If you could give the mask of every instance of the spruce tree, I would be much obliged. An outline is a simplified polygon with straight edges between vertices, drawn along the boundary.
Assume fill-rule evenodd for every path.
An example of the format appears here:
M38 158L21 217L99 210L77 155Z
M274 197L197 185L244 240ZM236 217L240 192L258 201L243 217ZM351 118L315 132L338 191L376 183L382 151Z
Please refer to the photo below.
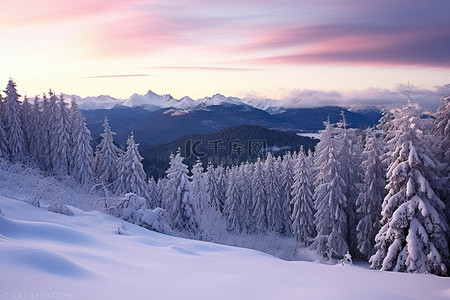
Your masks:
M316 226L317 234L312 246L319 254L328 259L330 259L335 255L342 257L348 250L347 231L347 217L345 211L347 200L344 194L345 184L343 179L339 174L338 162L336 159L336 142L334 136L332 125L328 122L324 122L325 128L322 132L322 136L321 141L316 145L315 167L319 170L315 179L315 186L314 195L315 207L317 211L314 222Z
M156 209L154 208L160 207L160 202L158 197L158 193L157 184L153 177L153 175L148 181L149 198L147 202L147 207L151 209Z
M358 221L356 213L356 201L359 193L357 186L362 183L362 178L360 178L361 172L359 169L360 161L359 156L355 153L352 141L349 137L344 111L341 111L341 121L338 125L336 137L337 141L337 146L339 149L336 157L339 162L338 168L338 172L344 181L343 191L347 201L345 205L345 212L347 217L348 235L347 239L348 241L349 251L351 255L356 256L358 255L357 250L357 234L356 229Z
M199 224L194 202L191 191L191 182L189 181L188 170L187 166L183 162L184 158L180 156L180 153L178 149L177 155L171 157L170 167L167 173L168 182L167 184L168 188L166 193L169 205L167 209L169 216L172 228L192 234L198 233L199 229Z
M275 232L280 232L282 225L282 218L280 198L281 198L280 188L280 184L278 171L276 167L276 163L273 157L269 151L264 166L264 186L266 201L267 202L266 207L267 222L268 230Z
M291 204L293 208L291 217L293 234L298 242L303 242L308 246L315 236L314 217L313 194L312 190L313 186L311 180L310 169L307 163L303 148L301 148L295 165L292 189L292 197Z
M118 147L114 143L114 137L115 133L111 131L107 116L105 118L103 124L104 132L100 135L102 139L97 147L96 156L96 168L95 170L97 179L103 184L111 190L113 187L113 183L117 180L119 169L118 171L119 160L118 156L120 151Z
M22 126L21 117L21 107L19 101L20 96L17 92L16 85L14 81L10 79L4 92L5 92L6 96L4 102L4 123L9 151L9 158L12 163L20 163L25 161L25 140Z
M292 210L291 203L293 198L292 193L292 187L294 183L294 175L295 161L292 156L288 152L284 157L282 161L279 166L280 170L281 188L281 209L282 227L281 231L287 236L292 236L291 220L291 216Z
M428 150L423 146L422 133L418 124L418 106L409 102L402 110L396 121L397 127L403 129L396 140L401 142L393 153L393 161L389 167L387 174L388 182L388 193L382 204L382 213L381 228L376 237L375 254L370 258L371 268L393 271L416 273L431 273L444 276L447 272L446 264L449 258L448 244L446 237L448 226L444 213L444 204L437 196L430 185L426 175L431 173L435 166Z
M9 159L9 154L8 143L4 125L3 120L3 118L0 113L0 158L5 159Z
M217 172L213 165L209 165L207 169L206 177L207 191L208 202L210 207L215 210L219 212L222 212L221 192L220 191L221 187L219 187L219 179L217 176Z
M241 205L241 214L243 222L242 226L244 231L249 232L253 232L255 223L253 214L254 208L253 198L252 191L252 181L253 165L248 163L243 163L240 167L238 173L238 180L239 192L242 198Z
M192 168L192 174L191 178L192 184L192 195L196 201L197 207L196 207L199 212L210 209L209 208L207 193L206 175L203 169L203 165L199 158L198 158Z
M39 123L38 148L38 160L43 170L48 172L52 172L52 149L50 144L51 142L51 121L53 118L53 112L49 101L45 93L42 100L42 108L41 117Z
M438 109L435 115L435 120L432 125L432 134L434 138L434 142L432 145L436 158L440 161L438 172L441 174L437 190L439 197L446 203L447 219L450 220L450 95L441 99L442 104Z
M360 216L360 220L356 228L358 241L358 250L368 259L373 253L375 241L375 237L380 228L381 212L381 203L386 193L385 188L385 179L384 177L385 171L380 160L382 151L380 142L373 130L369 128L363 156L364 159L362 163L365 172L364 183L360 185L360 193L356 201L357 212Z
M90 132L87 128L76 103L75 100L72 100L71 107L71 127L70 131L71 135L71 155L70 168L71 176L77 180L80 184L89 184L93 182L94 175L93 172L93 156L91 144L92 140Z
M33 106L31 110L31 124L32 124L30 132L29 141L29 153L31 160L41 166L39 152L41 147L40 143L42 143L42 137L40 136L41 132L41 127L40 129L41 123L42 113L40 109L39 99L37 95L34 100Z
M264 188L265 182L265 173L263 169L263 163L259 157L258 158L254 165L254 172L252 175L252 189L254 208L253 212L253 216L255 224L255 232L260 233L266 232L268 228L267 207L267 196Z
M52 138L54 140L53 157L53 170L55 174L63 176L70 174L70 162L72 158L71 137L71 122L68 107L67 109L67 104L64 100L63 96L61 94L57 105L57 109L55 113L56 117L56 126L53 127L53 131ZM56 98L56 96L52 94L52 98Z
M123 155L120 160L120 166L119 175L117 181L117 186L116 193L120 195L128 193L133 193L137 195L146 199L146 201L150 198L148 192L148 188L146 179L146 175L143 168L142 161L143 159L138 150L138 144L135 143L133 131L127 141L127 147L126 151Z
M24 151L27 156L29 155L30 149L30 142L32 138L31 137L33 133L34 124L33 123L33 117L30 104L28 99L25 95L21 108L21 120L22 128L24 139L24 147L25 145Z
M240 232L242 228L242 221L240 213L241 212L242 196L239 190L238 179L239 181L238 171L237 167L233 167L230 171L226 195L226 200L224 208L224 213L227 219L228 227L229 232Z

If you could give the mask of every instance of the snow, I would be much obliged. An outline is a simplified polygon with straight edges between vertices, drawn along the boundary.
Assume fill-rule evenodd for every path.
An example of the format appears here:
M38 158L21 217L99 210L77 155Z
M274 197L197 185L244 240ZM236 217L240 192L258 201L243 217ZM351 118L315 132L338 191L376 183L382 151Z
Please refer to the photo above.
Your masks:
M261 299L450 299L450 279L429 275L405 274L370 270L362 266L338 265L333 266L308 262L287 262L256 251L172 237L150 231L99 212L86 212L74 207L69 207L75 215L68 216L51 212L43 208L36 208L24 202L0 196L0 282L1 299L28 299L57 297L63 299Z

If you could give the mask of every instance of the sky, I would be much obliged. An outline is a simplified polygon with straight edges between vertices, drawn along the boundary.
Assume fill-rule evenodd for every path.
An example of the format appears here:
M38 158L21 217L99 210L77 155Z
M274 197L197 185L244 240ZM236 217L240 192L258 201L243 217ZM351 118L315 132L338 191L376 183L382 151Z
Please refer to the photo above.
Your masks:
M15 80L22 95L34 96L52 89L57 93L75 94L85 97L105 94L118 98L127 98L134 93L143 94L148 90L180 98L187 95L195 99L219 93L229 96L286 99L305 105L330 102L338 95L339 101L355 104L375 104L401 98L402 85L410 83L414 88L420 101L438 103L443 91L442 86L450 81L450 0L379 0L375 1L357 0L186 0L182 1L122 0L82 0L72 1L50 0L0 0L0 85L5 85L10 77Z

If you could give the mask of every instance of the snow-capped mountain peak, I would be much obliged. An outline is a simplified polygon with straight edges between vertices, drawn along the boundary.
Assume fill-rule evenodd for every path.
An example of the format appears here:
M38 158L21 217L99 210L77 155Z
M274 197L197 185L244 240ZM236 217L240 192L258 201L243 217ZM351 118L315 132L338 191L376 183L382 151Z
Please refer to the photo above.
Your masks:
M141 107L147 110L154 111L166 108L172 108L184 110L192 109L197 107L201 107L230 104L235 105L248 105L268 112L272 114L283 111L282 102L270 99L258 99L248 98L242 99L235 97L228 96L218 93L211 96L195 100L187 96L177 99L169 94L160 95L150 90L149 90L143 95L135 93L127 99L118 99L105 95L83 98L76 95L67 96L76 101L82 110L105 109L110 109L118 105L122 105L128 107Z

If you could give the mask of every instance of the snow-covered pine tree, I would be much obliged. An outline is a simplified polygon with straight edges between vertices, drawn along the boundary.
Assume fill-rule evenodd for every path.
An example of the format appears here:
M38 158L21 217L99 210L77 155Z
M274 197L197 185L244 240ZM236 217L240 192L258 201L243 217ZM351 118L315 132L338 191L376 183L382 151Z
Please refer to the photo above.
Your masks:
M446 236L448 229L447 221L443 212L444 204L436 195L424 174L432 171L435 166L429 152L423 145L421 138L422 133L418 126L418 105L409 102L403 109L399 119L394 121L399 125L395 127L402 129L396 141L403 141L396 148L393 154L393 161L387 172L388 182L387 188L389 191L382 204L382 213L381 228L376 237L375 254L370 258L371 268L384 270L415 273L431 273L444 276L447 272L446 264L449 258L448 242Z
M4 123L8 144L10 161L14 163L20 163L25 161L25 142L21 119L21 107L18 99L21 96L17 93L16 84L12 79L9 79L5 92L6 96L4 100Z
M31 127L29 139L29 153L31 160L41 166L39 159L39 150L42 146L40 145L42 136L40 137L41 130L40 125L41 127L41 112L40 107L39 100L38 96L35 96L33 106L31 109Z
M46 95L47 94L43 94L42 104L42 108L41 117L39 121L39 125L38 146L38 160L39 164L44 171L51 172L52 168L52 152L50 143L51 137L50 133L51 131L51 121L53 118L53 112L49 101Z
M3 118L4 116L4 100L2 95L0 93L0 118Z
M358 249L368 260L373 253L375 241L375 237L380 228L381 212L381 204L386 193L385 188L385 172L380 159L382 151L381 144L373 129L368 129L363 158L362 166L365 172L364 183L360 185L360 193L356 201L357 211L360 220L357 226Z
M167 210L172 228L192 234L198 233L199 229L199 224L194 202L191 191L191 182L189 181L188 168L183 162L184 158L180 156L180 151L178 150L177 154L171 157L170 167L167 173L168 183L167 182L168 189L166 194L169 205Z
M127 149L123 156L120 160L120 166L119 175L117 181L117 187L116 192L119 196L128 193L133 193L137 195L146 199L146 201L150 198L146 179L146 175L143 168L142 161L143 159L138 150L138 144L135 143L133 131L127 141Z
M238 176L238 180L239 192L241 195L241 214L243 222L242 226L244 231L249 232L253 232L255 225L253 213L254 209L253 197L252 192L252 183L253 165L248 163L244 163L239 167Z
M301 148L294 166L294 173L292 189L292 197L291 204L293 208L291 217L293 234L298 242L303 242L308 246L315 236L314 217L313 194L312 190L313 186L311 180L310 169L307 163L303 148L302 146Z
M22 128L24 139L24 143L25 147L24 149L26 156L28 156L30 151L30 145L31 137L34 126L32 116L31 107L29 101L29 100L26 95L25 97L21 107L21 120Z
M225 203L226 198L227 184L227 171L223 165L218 165L216 169L215 169L217 180L217 184L216 188L217 198L220 202L220 211L223 212L223 208Z
M58 133L60 120L59 118L60 114L60 108L58 105L58 97L54 94L52 90L49 90L49 96L46 114L48 114L47 126L48 130L48 139L50 147L49 148L50 152L49 153L51 162L50 165L50 171L55 174L61 174L60 170L58 169L59 161L58 149L59 139ZM61 110L64 111L64 115L68 115L68 110L64 105L64 109Z
M224 213L227 219L228 227L228 231L233 232L241 232L242 228L241 210L242 196L239 190L239 186L238 182L239 178L238 173L238 167L232 167L229 174L228 185L226 195L226 199L224 207Z
M437 158L441 164L439 170L441 177L438 191L437 191L440 197L446 204L447 215L447 219L450 220L450 95L441 99L442 104L438 109L435 115L435 119L432 126L432 132L434 139L433 148Z
M166 188L168 180L167 178L159 178L156 184L157 198L158 207L160 207L164 209L167 209L167 206L165 200L164 202L165 196Z
M253 216L255 224L255 230L257 233L266 232L268 228L267 207L267 196L264 188L265 182L265 175L263 162L260 161L262 160L258 157L257 161L254 164L254 172L252 175L252 189L254 208L253 212Z
M56 117L56 126L53 127L53 131L52 138L54 141L53 156L53 170L55 174L63 176L66 175L70 175L70 162L72 158L71 137L71 122L68 107L67 109L67 104L64 100L63 95L61 95L57 105L57 109L55 113ZM56 96L52 94L52 98L56 98Z
M71 122L70 135L71 133L71 146L70 175L83 185L92 183L94 178L93 169L93 154L91 144L92 140L90 132L87 128L79 110L76 102L72 99L70 112Z
M280 198L281 198L279 176L275 160L270 152L267 155L265 163L263 172L264 176L264 187L267 202L266 206L266 210L268 230L275 232L280 232L282 224L282 218Z
M335 255L342 257L348 250L347 231L347 218L345 211L347 200L344 194L345 184L343 179L339 174L339 163L336 159L336 142L333 134L334 129L330 121L324 122L325 128L322 132L321 141L316 145L315 166L319 170L315 179L315 186L314 195L315 207L317 211L314 222L316 226L317 234L311 247L317 250L318 253L326 258L330 259Z
M209 205L211 208L220 212L222 211L222 206L220 197L221 197L219 184L219 180L217 176L217 172L213 165L209 165L207 168L206 176L207 192L208 201Z
M197 158L196 162L193 166L191 171L192 173L191 179L192 183L192 195L196 201L197 207L197 211L202 212L210 209L208 202L207 192L206 175L203 168L203 165L199 158Z
M149 198L147 202L147 207L151 209L156 209L154 208L160 207L160 204L158 196L157 184L153 177L153 175L148 181Z
M357 236L356 227L358 223L358 220L356 212L356 201L359 193L357 186L362 183L361 172L357 169L360 165L360 160L353 150L353 145L348 132L344 111L342 109L341 114L342 118L338 125L336 138L338 143L337 147L339 147L337 157L337 161L339 161L338 170L339 175L343 178L344 182L343 191L347 201L345 205L345 212L347 217L348 235L347 239L350 253L353 256L357 256Z
M113 189L113 183L117 180L118 176L118 172L119 160L118 155L120 151L118 147L114 143L114 137L115 133L111 131L107 116L105 118L103 124L104 132L100 135L102 139L97 147L96 156L96 176L99 181L109 189Z
M9 151L7 142L7 138L3 121L3 118L0 113L0 158L5 159L9 159Z
M281 210L282 226L281 231L284 235L288 236L292 236L291 219L292 208L291 204L292 200L292 187L294 183L294 177L295 161L290 153L284 154L284 156L279 168L281 183L281 190L280 194L281 198Z

